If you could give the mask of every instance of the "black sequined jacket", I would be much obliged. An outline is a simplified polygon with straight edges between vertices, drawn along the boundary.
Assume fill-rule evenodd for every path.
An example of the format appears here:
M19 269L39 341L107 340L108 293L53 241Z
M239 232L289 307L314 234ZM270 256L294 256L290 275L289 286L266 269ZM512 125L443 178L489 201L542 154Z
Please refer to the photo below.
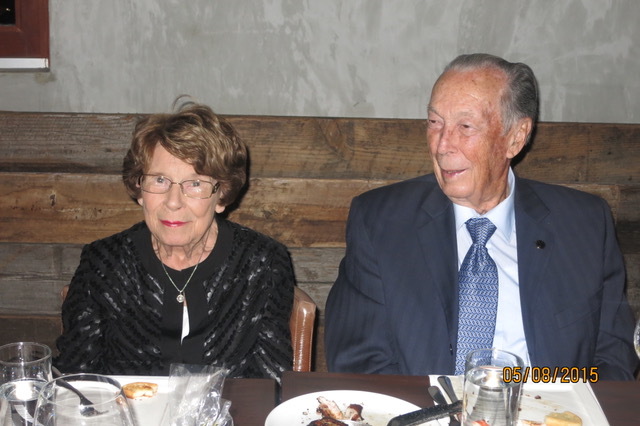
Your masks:
M183 308L176 300L177 292L167 279L151 247L151 235L144 221L127 230L85 246L62 308L63 333L56 342L59 353L53 364L64 372L92 372L104 374L169 375L171 363L204 364L216 365L230 369L228 377L270 377L278 379L282 372L292 368L292 352L289 320L293 299L294 276L289 254L283 245L257 232L217 217L219 234L214 250L200 265L185 291L189 312L190 334L180 343ZM178 284L187 281L174 274L190 274L192 269L170 272Z

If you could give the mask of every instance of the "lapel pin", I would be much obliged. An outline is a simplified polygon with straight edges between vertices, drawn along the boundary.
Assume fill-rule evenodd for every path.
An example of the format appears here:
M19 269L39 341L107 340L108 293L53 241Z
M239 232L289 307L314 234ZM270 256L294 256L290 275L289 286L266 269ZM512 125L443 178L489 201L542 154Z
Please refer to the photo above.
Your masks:
M538 249L544 249L546 245L546 243L542 240L538 240L535 242L537 250Z

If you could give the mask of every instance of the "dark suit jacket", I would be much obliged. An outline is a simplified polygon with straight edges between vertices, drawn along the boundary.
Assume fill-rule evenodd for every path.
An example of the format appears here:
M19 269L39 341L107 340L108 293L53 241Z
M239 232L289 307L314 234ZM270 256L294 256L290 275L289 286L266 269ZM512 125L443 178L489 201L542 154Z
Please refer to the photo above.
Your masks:
M327 301L325 339L328 368L332 371L420 375L454 373L458 318L457 264L458 260L453 205L441 190L434 176L427 175L364 193L353 200L347 227L347 251ZM567 188L516 178L515 209L520 294L525 334L532 365L555 367L597 367L601 379L631 379L637 362L632 343L634 319L624 294L625 270L608 204L599 197Z

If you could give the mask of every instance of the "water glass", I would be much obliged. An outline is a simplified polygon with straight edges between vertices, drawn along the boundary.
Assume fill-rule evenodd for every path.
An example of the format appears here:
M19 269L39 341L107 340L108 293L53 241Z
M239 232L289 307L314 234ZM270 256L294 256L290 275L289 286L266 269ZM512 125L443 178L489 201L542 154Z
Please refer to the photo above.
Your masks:
M38 397L34 418L38 426L94 425L109 426L134 426L135 422L130 406L118 381L112 378L103 375L82 373L63 376L49 382L42 389Z
M633 340L634 342L634 347L637 355L640 359L640 319L639 319L636 324L634 332Z
M524 365L522 359L513 353L496 349L480 349L469 353L466 358L463 397L463 409L462 413L463 425L471 425L475 422L484 421L493 426L516 426L518 417L520 399L522 388L522 382L510 380L505 382L503 375L505 369L522 369ZM506 376L512 377L511 373Z
M51 378L51 350L47 345L31 342L15 342L0 347L0 421L3 425L8 424L29 426L33 425L33 416L39 391Z

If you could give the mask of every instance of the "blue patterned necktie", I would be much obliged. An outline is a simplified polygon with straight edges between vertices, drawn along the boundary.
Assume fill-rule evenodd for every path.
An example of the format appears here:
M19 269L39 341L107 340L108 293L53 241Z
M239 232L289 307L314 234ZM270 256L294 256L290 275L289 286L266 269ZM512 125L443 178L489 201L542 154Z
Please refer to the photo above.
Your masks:
M466 225L473 242L463 261L459 273L459 302L458 333L456 357L456 375L464 374L465 366L465 359L468 352L476 349L492 348L498 299L498 276L496 264L490 256L485 245L497 228L488 218L472 218L467 221Z

